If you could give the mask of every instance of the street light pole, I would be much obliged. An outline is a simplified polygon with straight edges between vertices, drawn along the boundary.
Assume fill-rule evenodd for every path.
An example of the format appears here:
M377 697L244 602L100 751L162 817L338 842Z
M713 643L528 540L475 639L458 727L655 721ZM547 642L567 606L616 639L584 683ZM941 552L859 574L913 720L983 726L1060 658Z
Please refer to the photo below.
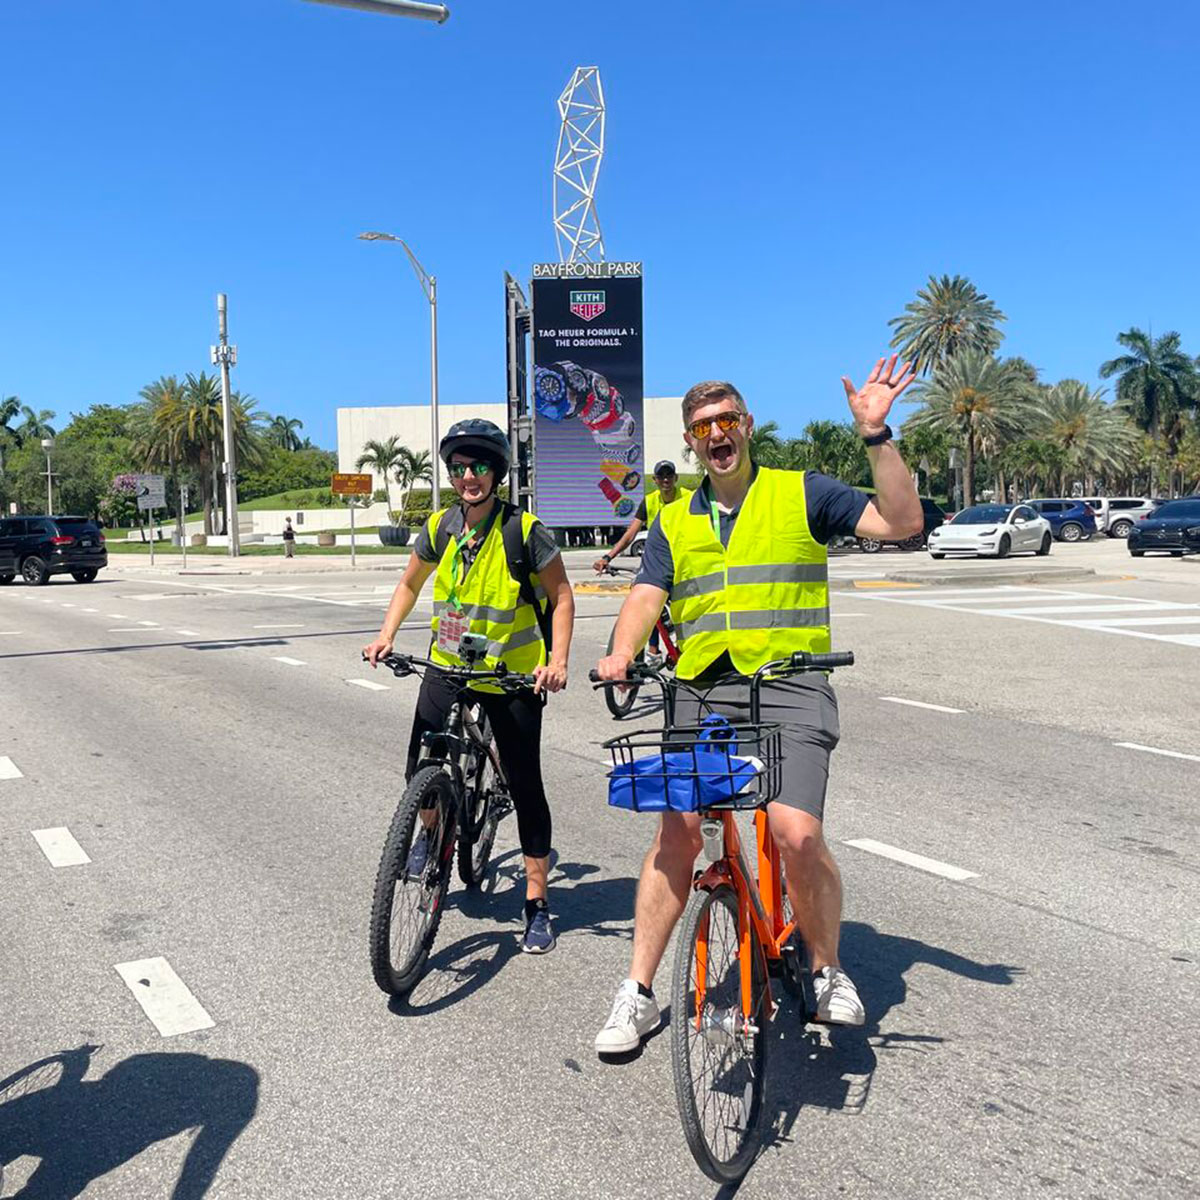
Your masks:
M441 25L449 18L450 12L445 4L420 2L420 0L314 0L314 2L324 3L335 6L388 15L401 16L433 21Z
M237 557L240 552L238 529L238 509L236 475L236 454L230 384L230 367L237 362L237 347L229 344L227 336L227 294L221 293L217 297L219 344L210 348L212 362L220 366L221 372L225 467L226 475L226 503L228 552L231 557Z
M41 445L45 453L47 465L46 469L47 487L47 516L52 516L54 512L53 503L52 481L53 477L50 452L54 445L54 438L45 438L41 440Z
M395 235L376 231L369 231L358 235L361 240L395 242L400 244L407 255L430 306L431 332L431 495L432 511L437 511L440 499L439 413L438 374L437 287L437 278L427 273L405 240Z

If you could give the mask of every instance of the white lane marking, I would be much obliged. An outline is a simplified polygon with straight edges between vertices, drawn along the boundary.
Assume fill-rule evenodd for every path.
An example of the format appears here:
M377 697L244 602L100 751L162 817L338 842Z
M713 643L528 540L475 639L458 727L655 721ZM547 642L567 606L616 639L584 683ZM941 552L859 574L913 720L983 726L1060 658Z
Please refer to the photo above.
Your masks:
M301 623L283 623L279 624L258 624L253 626L254 629L275 629L302 628L306 627Z
M176 631L179 635L190 637L199 637L200 635L195 631L180 629Z
M0 780L9 779L19 779L24 777L21 771L9 757L0 755Z
M898 704L936 711L955 714L962 713L966 710L941 705L897 697L883 696L881 700Z
M66 827L56 827L31 831L52 867L56 868L88 864L92 861Z
M92 608L81 608L81 612L93 614L99 610Z
M130 618L123 614L114 614L110 613L106 615L110 618L108 619L129 620Z
M1061 622L1066 625L1087 629L1106 630L1120 627L1141 626L1188 625L1200 624L1200 616L1157 616L1155 617L1127 617Z
M1161 602L1143 601L1139 603L1122 603L1029 607L991 610L989 615L1009 616L1087 614L1101 614L1127 612L1145 612L1162 613L1174 610L1194 612L1200 606L1192 604L1169 604Z
M143 634L149 631L139 626L133 626L131 627L123 627L111 628L107 631L110 633L114 633L135 632Z
M152 627L157 628L159 623L151 621L139 621L138 624L144 627Z
M70 608L74 608L77 606L71 603L63 602L60 606Z
M21 632L17 631L0 631L0 636L19 636Z
M844 844L905 864L932 874L956 881L961 881L978 877L977 873L970 871L870 839L846 839Z
M1200 755L1195 755L1128 742L1114 742L1114 746L1190 761L1200 762Z
M838 619L864 617L870 615L865 613L851 612L846 613L834 611L831 615L833 619Z
M289 666L302 666L307 664L304 661L285 656L272 656L273 660Z
M377 691L390 690L389 686L378 683L371 680L356 678L348 678L344 682L370 690Z
M165 958L158 957L118 964L115 968L161 1036L166 1037L214 1027L215 1023L169 964Z
M179 598L174 594L131 594L125 597L125 598L137 601L152 601Z

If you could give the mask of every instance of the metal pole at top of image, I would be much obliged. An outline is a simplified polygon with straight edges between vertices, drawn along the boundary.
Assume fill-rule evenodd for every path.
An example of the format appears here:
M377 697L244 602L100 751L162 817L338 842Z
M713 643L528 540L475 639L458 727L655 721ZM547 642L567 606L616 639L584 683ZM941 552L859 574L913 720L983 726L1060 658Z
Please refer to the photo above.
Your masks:
M232 416L232 405L229 368L237 362L237 346L228 344L227 327L227 295L221 292L217 297L219 343L211 348L211 361L220 366L221 374L226 486L226 509L228 552L231 557L237 557L240 552L238 529L235 438Z
M440 465L439 442L438 381L437 286L436 276L430 276L429 281L429 295L431 318L431 465L432 472L431 487L431 511L438 511L440 507Z
M52 516L54 512L53 503L52 481L53 477L51 458L51 451L54 445L54 438L45 438L40 442L46 456L47 500L47 516Z
M186 485L180 485L180 524L181 532L180 541L183 569L187 570L187 545L186 512L189 490Z
M154 508L148 510L150 533L150 564L152 568L155 564L155 538L156 534L155 525Z
M312 2L386 15L414 18L432 21L442 25L449 17L451 13L445 4L424 2L420 0L312 0Z

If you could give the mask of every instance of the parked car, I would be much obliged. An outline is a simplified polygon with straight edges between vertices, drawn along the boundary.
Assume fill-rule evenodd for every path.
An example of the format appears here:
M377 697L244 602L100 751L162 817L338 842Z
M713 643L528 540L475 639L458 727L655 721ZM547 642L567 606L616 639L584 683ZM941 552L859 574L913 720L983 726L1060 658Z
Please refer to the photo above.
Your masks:
M1059 541L1072 542L1089 539L1098 531L1095 513L1087 503L1080 499L1054 498L1030 500L1025 503L1049 523L1054 537Z
M1183 548L1186 553L1195 553L1200 554L1200 522L1185 528L1183 532Z
M928 548L932 559L943 559L947 553L962 553L1005 558L1012 552L1033 552L1042 556L1050 554L1053 537L1049 522L1027 505L983 504L968 507L956 514L953 520L934 530L930 535Z
M1148 551L1163 551L1175 556L1180 556L1192 546L1186 544L1195 540L1192 534L1193 529L1200 526L1200 496L1165 501L1151 513L1138 521L1130 531L1127 543L1131 556L1141 557Z
M0 540L0 583L10 583L15 576L17 569L16 560L12 545Z
M877 539L863 538L856 539L859 548L865 553L875 553L880 551L884 545L895 545L904 550L917 550L925 547L932 531L945 523L946 518L944 512L936 502L929 498L921 497L920 502L923 510L924 526L921 532L899 542L884 542Z
M18 572L29 585L44 585L55 574L70 574L77 582L91 583L108 563L104 536L96 523L89 518L76 516L21 516L0 519L0 546L6 546L14 557L14 573L0 572L0 584L9 584Z
M1083 502L1092 508L1096 519L1098 531L1105 533L1109 536L1123 539L1127 537L1135 521L1153 511L1156 502L1147 497L1084 497Z

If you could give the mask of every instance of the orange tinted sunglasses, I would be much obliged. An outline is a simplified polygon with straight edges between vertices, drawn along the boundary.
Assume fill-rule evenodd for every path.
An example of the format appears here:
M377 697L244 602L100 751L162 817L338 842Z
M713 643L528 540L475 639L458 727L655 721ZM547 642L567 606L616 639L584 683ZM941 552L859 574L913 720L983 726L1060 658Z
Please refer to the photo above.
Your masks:
M712 418L699 419L691 423L688 428L692 436L699 440L703 440L709 437L714 424L723 432L727 433L739 426L742 414L735 412L720 413Z

